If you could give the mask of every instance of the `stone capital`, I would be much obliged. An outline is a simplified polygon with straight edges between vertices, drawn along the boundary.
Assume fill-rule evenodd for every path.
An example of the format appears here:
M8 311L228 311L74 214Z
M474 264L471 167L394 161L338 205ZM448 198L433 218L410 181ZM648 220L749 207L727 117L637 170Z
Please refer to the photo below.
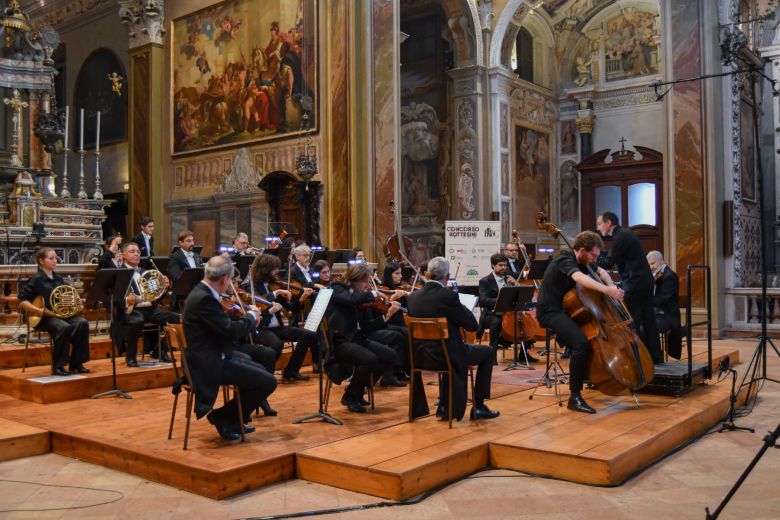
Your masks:
M119 16L122 23L129 27L130 49L136 48L151 43L162 45L165 33L164 22L164 0L119 0Z

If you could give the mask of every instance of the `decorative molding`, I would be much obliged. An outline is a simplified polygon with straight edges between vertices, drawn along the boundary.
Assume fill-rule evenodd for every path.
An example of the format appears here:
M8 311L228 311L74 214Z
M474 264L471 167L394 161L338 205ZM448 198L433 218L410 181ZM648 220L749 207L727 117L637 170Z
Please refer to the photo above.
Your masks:
M511 119L514 121L521 120L546 129L552 130L557 118L557 112L554 100L550 95L540 93L538 90L529 88L524 85L520 85L512 90L511 99Z
M121 22L129 27L130 49L151 43L162 45L164 36L166 32L164 26L164 0L119 0L119 15Z
M477 187L476 177L473 166L476 164L477 146L475 115L476 100L472 98L463 98L458 101L456 112L457 116L456 120L457 128L456 138L458 154L457 170L458 174L457 184L459 207L457 218L466 219L473 219L476 213Z
M217 193L248 193L261 191L258 186L261 176L259 172L252 166L247 148L239 148L233 157L231 170L225 177L222 185L218 187ZM231 163L228 158L223 162Z
M619 108L644 105L657 104L661 103L653 92L647 92L640 94L635 94L618 97L612 97L605 99L594 99L593 105L594 111L602 111Z
M40 2L35 2L27 9L27 13L33 21L35 27L47 26L57 27L70 22L83 19L92 15L99 8L113 6L117 3L112 0L49 0L44 3Z
M486 31L490 32L492 30L493 14L493 9L492 0L482 0L479 2L478 9L479 17L483 32Z

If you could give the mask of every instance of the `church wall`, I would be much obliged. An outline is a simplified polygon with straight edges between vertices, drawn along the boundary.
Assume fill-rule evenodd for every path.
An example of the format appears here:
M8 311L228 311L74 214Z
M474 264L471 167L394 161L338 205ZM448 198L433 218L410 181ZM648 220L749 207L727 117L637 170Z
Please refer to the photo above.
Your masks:
M620 146L619 141L623 136L630 140L626 143L627 147L638 145L660 150L664 148L666 125L663 111L660 102L650 105L598 112L593 127L593 152L608 148L614 150Z

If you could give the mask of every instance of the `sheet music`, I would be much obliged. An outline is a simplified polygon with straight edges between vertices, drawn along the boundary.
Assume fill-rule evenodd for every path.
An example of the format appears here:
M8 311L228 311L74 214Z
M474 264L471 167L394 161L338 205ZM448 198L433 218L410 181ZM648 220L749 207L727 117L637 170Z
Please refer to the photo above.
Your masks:
M458 296L461 304L466 307L469 311L473 313L477 304L478 300L478 295L466 294L459 291Z
M333 289L320 289L312 307L309 313L305 324L304 329L314 332L318 330L319 325L327 307L330 299L333 293Z

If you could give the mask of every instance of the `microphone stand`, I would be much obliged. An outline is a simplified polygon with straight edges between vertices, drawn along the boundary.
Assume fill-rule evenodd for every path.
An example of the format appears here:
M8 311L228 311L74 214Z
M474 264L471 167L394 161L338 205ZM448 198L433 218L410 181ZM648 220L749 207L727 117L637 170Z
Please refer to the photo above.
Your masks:
M721 361L719 368L719 372L727 371L731 373L732 377L732 381L730 395L730 405L727 416L727 422L724 423L719 431L720 434L724 431L730 431L743 430L755 433L754 428L737 426L734 421L735 417L737 397L736 387L737 371L729 366L730 364L730 358L724 357Z

